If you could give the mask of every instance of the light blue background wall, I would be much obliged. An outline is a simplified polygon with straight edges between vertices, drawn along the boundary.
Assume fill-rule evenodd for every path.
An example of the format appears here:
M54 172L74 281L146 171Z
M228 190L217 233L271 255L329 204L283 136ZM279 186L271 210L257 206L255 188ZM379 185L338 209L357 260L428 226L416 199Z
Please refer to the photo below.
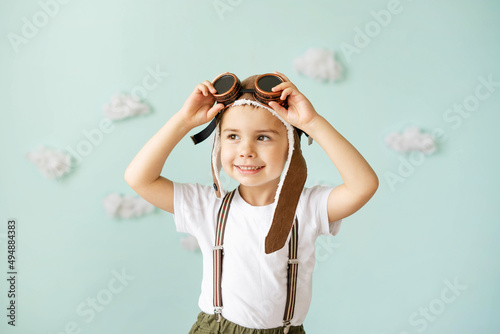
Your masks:
M500 4L496 1L460 1L400 0L400 12L358 53L349 58L341 50L342 43L354 44L357 30L376 22L371 12L387 9L388 0L327 1L222 1L232 9L219 15L212 1L69 1L16 51L9 40L9 33L21 35L22 27L50 1L0 1L0 99L2 103L0 131L2 154L0 165L0 277L1 333L187 333L196 316L201 274L201 255L182 249L171 215L161 210L139 219L108 219L101 201L110 193L134 194L122 178L126 167L144 144L180 108L197 83L229 70L242 77L277 70L287 74L326 119L361 152L380 177L380 188L372 200L357 213L345 219L338 236L318 240L313 299L305 325L308 333L356 334L361 333L410 334L498 333L500 329L500 246L498 240L500 230L498 134L500 85L468 116L444 120L448 109L474 95L481 78L500 82ZM168 73L155 89L148 91L146 101L155 109L150 115L114 122L114 127L66 179L49 181L24 156L41 144L58 149L73 148L86 139L85 132L96 129L104 116L101 106L119 91L130 92L148 73L148 67ZM186 137L170 156L163 175L180 182L210 183L209 157L210 142L195 147ZM293 61L312 46L336 51L347 72L345 81L334 84L318 83L293 71ZM385 135L412 125L440 134L437 153L428 157L400 155L384 146ZM18 272L17 327L7 326L7 277L6 226L8 218L18 219ZM308 185L319 183L341 184L340 175L317 144L304 148L310 171ZM91 320L89 301L105 294L109 283L122 270L130 279ZM405 174L391 186L389 176Z

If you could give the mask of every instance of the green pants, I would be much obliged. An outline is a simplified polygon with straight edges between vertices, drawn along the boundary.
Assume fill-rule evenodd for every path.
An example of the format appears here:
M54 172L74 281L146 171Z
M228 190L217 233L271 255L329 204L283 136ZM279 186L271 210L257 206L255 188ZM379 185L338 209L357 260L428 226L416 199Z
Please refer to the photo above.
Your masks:
M281 327L270 329L253 329L240 326L222 318L219 324L216 320L215 315L212 315L202 312L198 315L197 322L192 327L189 334L283 334L283 327ZM300 326L291 326L289 330L289 334L305 334L305 332L302 325Z

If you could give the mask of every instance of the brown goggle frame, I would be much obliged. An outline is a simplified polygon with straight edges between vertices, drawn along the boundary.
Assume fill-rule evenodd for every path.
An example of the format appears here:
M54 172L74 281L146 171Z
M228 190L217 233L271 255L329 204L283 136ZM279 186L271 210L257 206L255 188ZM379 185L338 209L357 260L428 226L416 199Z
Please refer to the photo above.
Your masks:
M286 100L281 100L280 98L282 91L273 92L271 88L287 80L277 74L269 73L260 75L255 79L254 89L243 89L240 80L232 73L226 72L218 76L213 80L212 84L217 91L217 93L213 95L218 103L224 104L224 110L230 106L244 93L253 93L254 98L265 105L272 101L276 102L285 108L287 108L287 104Z
M195 145L203 141L215 130L218 118L224 110L231 106L243 93L253 93L254 98L265 106L267 106L270 101L274 101L285 108L288 108L287 100L281 100L280 98L282 91L273 92L271 88L287 80L276 74L269 73L258 76L254 83L254 89L242 89L240 80L232 73L226 72L218 76L213 80L212 84L217 91L217 93L213 95L218 103L222 103L224 107L205 129L191 137ZM303 132L297 129L299 135Z

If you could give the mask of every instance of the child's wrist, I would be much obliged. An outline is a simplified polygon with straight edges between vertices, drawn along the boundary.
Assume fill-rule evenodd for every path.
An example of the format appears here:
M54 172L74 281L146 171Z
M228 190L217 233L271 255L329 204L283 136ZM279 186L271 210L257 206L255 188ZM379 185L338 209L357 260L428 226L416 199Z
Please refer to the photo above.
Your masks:
M180 111L173 116L172 116L171 120L175 123L177 127L187 133L197 126L191 123L192 120L184 114L182 108Z
M327 120L318 114L316 114L314 118L309 121L301 130L302 130L308 134L315 133L316 130L317 132L318 127L320 127L322 122L324 122Z

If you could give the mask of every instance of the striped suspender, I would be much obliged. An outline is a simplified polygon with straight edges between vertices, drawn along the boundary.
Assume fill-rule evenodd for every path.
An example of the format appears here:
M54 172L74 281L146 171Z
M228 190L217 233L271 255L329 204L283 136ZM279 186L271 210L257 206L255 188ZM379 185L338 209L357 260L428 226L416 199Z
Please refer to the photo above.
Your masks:
M298 245L298 222L297 217L292 227L292 233L289 244L289 252L287 284L287 293L286 306L283 319L283 323L285 328L284 331L285 334L289 332L290 322L294 313L295 302L297 281L298 265L297 251Z
M213 250L213 296L214 312L216 316L217 322L220 322L223 305L222 302L221 285L222 271L223 249L223 242L226 223L231 201L234 196L235 190L233 190L224 197L218 214L215 241L215 246ZM289 332L290 322L294 313L297 280L298 264L297 252L298 244L298 221L296 218L292 228L289 246L288 275L287 284L287 292L286 305L283 319L284 331L285 334Z
M215 246L213 250L213 296L214 312L217 318L217 322L220 322L221 314L223 306L222 301L221 287L222 269L223 244L224 232L231 201L234 195L235 189L225 196L218 213L215 241Z

